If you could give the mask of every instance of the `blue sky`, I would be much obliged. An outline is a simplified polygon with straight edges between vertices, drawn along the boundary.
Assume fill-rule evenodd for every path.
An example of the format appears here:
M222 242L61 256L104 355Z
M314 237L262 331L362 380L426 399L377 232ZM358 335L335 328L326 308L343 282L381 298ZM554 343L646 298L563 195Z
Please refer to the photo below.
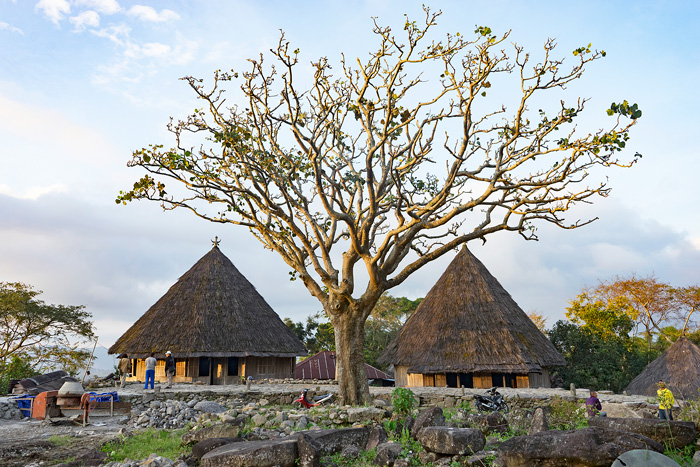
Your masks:
M143 173L125 166L132 151L153 143L172 144L165 127L170 117L184 117L198 104L180 78L187 75L210 78L214 69L244 69L247 60L275 45L281 28L306 62L324 55L336 63L342 51L348 57L364 57L374 46L371 17L400 30L405 14L419 20L421 2L377 1L288 2L276 1L230 1L0 0L0 281L23 281L43 291L46 302L87 306L94 317L101 344L108 347L210 248L214 235L222 239L221 248L281 316L301 320L321 307L298 282L288 281L288 269L274 253L264 250L244 228L207 224L183 212L162 212L156 204L138 203L120 207L113 202L119 191L127 188ZM471 33L475 25L487 25L497 32L513 30L509 39L536 53L548 37L556 38L561 56L588 42L608 53L604 60L594 63L566 95L590 98L586 119L595 128L604 126L604 110L613 101L637 102L644 112L627 148L644 156L633 169L608 172L612 196L575 210L570 217L600 217L599 221L573 232L540 225L540 242L526 242L514 234L499 235L469 246L525 310L545 314L549 325L564 317L566 304L585 286L618 274L653 275L676 286L700 284L700 192L697 181L700 165L697 143L699 96L696 85L700 74L700 8L698 2L592 2L442 1L434 4L445 12L437 26L441 37L448 32ZM391 294L412 297L424 296L451 259L451 255L423 269Z

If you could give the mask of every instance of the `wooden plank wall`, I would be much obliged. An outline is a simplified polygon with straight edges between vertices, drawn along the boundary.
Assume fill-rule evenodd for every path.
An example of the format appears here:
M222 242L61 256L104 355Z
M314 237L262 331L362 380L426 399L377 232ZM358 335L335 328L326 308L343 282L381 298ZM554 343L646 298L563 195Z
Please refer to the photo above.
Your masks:
M481 389L488 389L493 386L492 381L492 377L490 373L488 374L473 374L473 382L474 388Z
M517 388L529 388L529 380L528 376L524 375L516 375L516 384Z
M535 388L540 387L547 388L551 387L550 377L549 372L547 368L543 368L542 373L528 373L530 387Z

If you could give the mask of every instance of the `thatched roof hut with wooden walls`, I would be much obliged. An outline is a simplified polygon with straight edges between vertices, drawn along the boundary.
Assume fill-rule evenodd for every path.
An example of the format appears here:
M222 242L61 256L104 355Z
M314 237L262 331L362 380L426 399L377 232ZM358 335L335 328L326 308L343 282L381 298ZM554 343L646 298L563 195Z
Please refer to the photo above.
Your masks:
M565 365L565 360L488 270L465 246L461 250L407 321L379 359L381 363L394 365L396 386L442 386L475 388L504 387L550 387L549 368Z
M165 380L164 363L165 351L171 351L176 360L175 382L203 382L209 384L234 384L249 376L256 378L293 378L297 356L308 355L304 345L284 323L253 286L220 250L217 244L188 271L130 328L109 349L110 354L126 353L132 360L133 380L145 381L144 359L153 351L159 360L155 380Z
M663 380L676 398L697 398L700 387L700 347L687 338L683 336L670 346L663 354L647 365L643 371L629 383L625 390L628 394L644 395L651 397L657 397L657 384L659 380Z

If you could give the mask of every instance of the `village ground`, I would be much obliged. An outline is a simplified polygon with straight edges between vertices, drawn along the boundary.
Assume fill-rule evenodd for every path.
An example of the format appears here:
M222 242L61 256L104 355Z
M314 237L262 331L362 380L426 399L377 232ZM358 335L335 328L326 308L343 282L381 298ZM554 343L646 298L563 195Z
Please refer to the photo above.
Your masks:
M55 464L59 461L69 459L84 451L94 451L110 440L118 438L120 431L129 427L123 422L127 414L115 412L112 418L107 411L91 415L91 424L85 427L75 425L64 419L56 419L54 423L30 419L16 420L0 420L0 465L8 467L18 466L35 467ZM156 384L156 390L162 394L189 393L202 394L211 399L220 395L233 396L243 393L247 388L243 385L212 386L187 384L176 384L170 389L165 389L163 384ZM635 416L631 407L650 402L648 397L608 394L599 392L603 408L611 416ZM499 390L510 403L517 398L546 401L555 397L571 397L571 390L548 388L526 389L499 388ZM305 388L316 389L318 394L335 393L338 389L334 384L253 384L250 390L261 394L287 392L300 393ZM421 387L410 389L423 400L438 396L463 395L484 394L485 390L471 389ZM131 383L117 393L125 399L145 396L153 391L144 391L142 384ZM390 387L370 387L372 397L389 396L394 388ZM577 389L576 396L582 401L588 397L588 389ZM49 440L67 440L71 443L60 444ZM115 388L105 387L97 391L109 391Z

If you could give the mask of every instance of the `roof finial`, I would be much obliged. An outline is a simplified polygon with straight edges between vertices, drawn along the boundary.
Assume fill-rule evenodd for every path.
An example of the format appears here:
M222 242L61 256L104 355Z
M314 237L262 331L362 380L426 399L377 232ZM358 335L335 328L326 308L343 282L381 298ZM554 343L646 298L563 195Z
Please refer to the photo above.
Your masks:
M211 241L214 247L218 247L220 243L220 239L219 241L218 236L215 236L215 239Z

